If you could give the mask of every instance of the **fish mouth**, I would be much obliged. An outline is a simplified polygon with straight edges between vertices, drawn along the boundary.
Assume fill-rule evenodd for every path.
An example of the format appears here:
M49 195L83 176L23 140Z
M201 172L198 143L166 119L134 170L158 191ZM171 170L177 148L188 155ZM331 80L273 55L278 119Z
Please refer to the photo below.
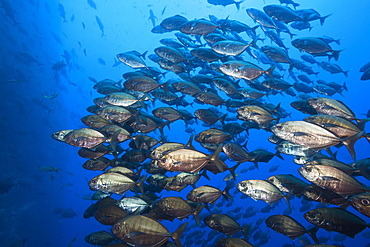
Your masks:
M304 215L304 219L305 217L308 221L313 222L314 222L315 218L315 215L310 212L306 212Z
M349 201L351 205L357 210L359 210L361 208L360 205L359 199L355 197L352 197L348 199L348 203Z

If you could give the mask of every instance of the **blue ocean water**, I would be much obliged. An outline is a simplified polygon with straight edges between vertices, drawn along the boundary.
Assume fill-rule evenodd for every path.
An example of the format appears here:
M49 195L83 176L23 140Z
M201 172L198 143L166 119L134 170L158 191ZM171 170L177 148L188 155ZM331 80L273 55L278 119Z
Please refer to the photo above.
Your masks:
M234 4L225 7L212 5L205 0L190 1L144 1L94 0L95 6L89 1L0 0L0 30L2 38L0 49L0 95L2 103L0 125L1 155L2 159L0 180L12 180L16 185L0 196L0 246L7 246L17 240L27 239L24 246L68 246L71 240L77 238L70 246L91 246L83 239L90 233L102 230L111 231L111 227L102 225L93 218L85 219L81 215L92 202L86 199L92 195L86 182L101 172L84 170L81 165L87 160L77 155L78 148L53 140L50 135L58 130L85 128L80 119L89 114L85 109L93 103L93 99L102 96L93 89L94 83L87 78L121 80L122 74L135 70L122 63L114 66L118 53L134 50L153 54L161 38L175 38L174 33L152 34L153 23L149 18L150 10L154 12L156 26L165 18L179 14L190 20L204 18L213 15L220 19L228 17L251 26L256 25L246 12L246 8L256 8L262 10L264 5L279 4L278 0L255 0L242 2L239 11ZM367 31L369 1L305 1L301 0L297 9L314 9L323 16L331 14L322 27L318 20L312 22L312 31L290 29L297 37L318 36L326 35L340 40L340 45L332 44L333 49L344 49L336 63L344 70L350 70L347 78L341 73L333 75L313 64L313 70L319 72L318 76L310 75L311 80L335 81L340 84L347 83L348 91L343 91L343 96L335 94L332 98L342 101L360 118L369 110L368 96L370 87L367 81L361 81L359 69L369 61L369 35ZM274 174L292 174L303 179L297 171L299 166L293 163L293 157L284 155L284 161L275 156L268 164L260 163L259 168L243 173L239 171L252 166L250 162L243 163L237 170L237 182L248 179L265 179ZM239 225L243 226L274 214L282 214L287 207L283 199L269 214L259 212L267 203L250 199L240 199L241 194L234 185L229 192L235 200L230 207L223 205L211 211L236 216L232 209L242 206L241 213L251 206L258 211L255 216L238 220ZM195 231L202 232L186 246L214 246L216 240L227 236L204 226L196 227L194 217L182 220L189 223L182 240L183 246L186 241L186 236ZM249 130L248 151L261 147L275 153L275 146L267 140L271 133L263 130ZM296 98L286 95L270 95L266 102L280 105L292 115L284 120L301 120L306 116L289 106ZM262 223L259 230L268 235L268 242L262 246L281 246L288 244L300 245L298 240L293 240L268 228ZM171 142L186 143L190 136L185 131L185 123L180 120L173 123L170 130L165 127L165 134ZM226 184L223 180L227 172L215 175L208 172L211 182L202 177L196 186L211 185L223 189ZM300 199L295 198L290 201L294 208L291 216L307 227L313 226L303 218ZM354 239L348 238L335 243L346 246L366 246L370 241L360 233ZM369 143L363 137L355 145L357 159L368 158ZM283 42L287 47L291 58L299 59L302 54L292 45L288 34L282 33ZM61 206L64 210L70 208L77 214L72 218L63 218L53 211ZM338 153L337 159L348 164L354 161L343 146ZM192 188L189 186L181 192L160 192L162 197L173 196L185 197ZM162 221L171 233L182 223L177 219L172 222ZM330 237L329 244L334 242L335 232L330 233L320 228L317 236ZM208 106L194 103L193 107L179 107L191 112ZM245 52L242 56L245 60L253 62L267 70L268 65L259 64ZM57 72L51 68L59 61L69 64ZM41 171L42 166L61 168L58 173ZM200 122L192 126L197 134L206 129ZM160 82L179 77L170 71ZM294 83L287 70L281 73L290 84ZM350 207L349 211L369 222L368 218ZM261 238L253 239L254 232L248 240L257 247ZM217 108L231 116L236 116L223 106ZM279 165L277 172L269 173L269 167ZM199 151L208 152L195 141L194 145ZM146 58L147 65L160 67ZM158 138L160 133L152 132L148 135ZM202 219L209 214L205 209L201 215ZM155 107L166 106L157 100ZM128 146L128 141L120 145L125 150ZM186 101L193 102L193 97L186 96ZM236 164L232 161L226 161L229 167ZM359 178L366 185L370 185L368 180ZM265 37L260 27L256 32ZM263 44L271 44L267 37ZM133 192L127 192L127 196L134 196ZM312 201L312 208L319 204ZM250 41L244 32L242 37ZM221 96L226 99L226 94L220 92ZM320 56L319 61L328 61Z

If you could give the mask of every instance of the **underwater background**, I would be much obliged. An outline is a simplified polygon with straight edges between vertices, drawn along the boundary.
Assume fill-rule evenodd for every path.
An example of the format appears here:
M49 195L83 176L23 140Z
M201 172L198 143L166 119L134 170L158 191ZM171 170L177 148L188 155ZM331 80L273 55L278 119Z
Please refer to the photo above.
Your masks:
M88 181L101 172L87 170L81 167L86 160L77 154L79 148L55 141L50 135L59 130L84 128L81 118L89 114L85 109L94 104L92 99L103 96L93 89L94 83L89 76L99 81L107 78L116 81L122 80L122 73L136 71L123 63L117 63L117 54L134 50L153 54L156 47L162 46L159 40L166 38L176 38L173 32L158 34L151 32L154 24L149 19L151 10L156 17L155 22L156 26L165 18L179 14L190 20L203 18L208 19L210 14L222 19L237 20L251 26L256 25L246 12L247 8L263 9L267 4L280 4L278 0L244 0L238 10L234 4L223 6L209 4L206 0L166 1L83 0L79 1L0 0L0 30L1 36L0 57L0 82L1 114L0 123L1 181L9 180L15 183L8 189L2 188L0 196L0 246L8 246L18 240L27 239L24 246L92 246L83 239L90 233L102 230L111 231L111 227L102 225L93 217L85 220L81 215L94 202L89 199L93 193L89 188ZM344 70L350 70L346 78L343 73L331 74L316 65L311 65L314 71L321 72L317 75L308 75L311 80L334 81L342 85L345 81L348 89L331 97L343 102L360 118L369 111L370 82L361 80L360 68L369 61L368 11L370 7L370 1L297 0L300 5L297 9L314 9L323 16L331 14L322 26L317 20L311 23L312 30L289 29L299 37L326 35L340 40L340 44L332 44L333 49L344 49L336 63ZM287 207L284 199L269 213L259 212L268 204L248 198L241 199L242 193L237 190L234 182L229 192L235 200L228 207L226 201L218 208L211 207L211 211L226 214L232 217L240 213L244 215L248 207L258 210L254 216L237 220L241 226L264 219L273 214L282 214ZM254 163L246 162L237 167L236 183L248 179L265 179L274 174L291 174L304 180L297 171L299 166L293 163L293 156L283 155L284 161L275 156L269 163L260 163L259 168L240 173L243 168L248 168ZM196 225L193 215L181 222L177 218L173 222L161 221L172 233L182 222L189 222L181 241L185 246L186 236L195 231L201 233L190 239L190 246L213 246L217 240L226 236L207 227L201 221L201 229ZM316 236L329 239L327 244L335 243L345 246L368 246L370 230L366 229L354 238L339 236L335 242L336 232L330 233L320 228ZM264 246L302 245L298 240L293 240L268 228L263 222L259 228L264 234L254 240L252 234L248 240L257 247L262 237L268 239ZM250 151L261 147L275 154L275 145L268 141L269 131L250 129L247 146ZM285 94L276 94L264 99L268 103L278 104L292 115L281 121L304 119L306 115L289 106L296 98ZM164 128L164 134L170 142L188 143L189 138L184 121L179 120ZM227 172L215 175L208 172L210 181L202 177L195 186L210 185L222 189L227 185L223 180ZM303 218L301 199L295 198L290 201L293 208L291 216L307 228L313 226ZM363 137L355 145L357 160L369 157L369 143ZM291 57L299 60L302 53L292 45L288 34L280 33ZM180 192L166 191L157 194L162 197L177 196L185 197L193 189L189 186ZM337 159L345 163L353 163L350 153L343 147L338 150ZM179 107L193 113L198 109L211 106L195 103L191 106ZM199 120L190 126L197 134L206 129ZM270 66L264 65L252 59L245 51L241 57L266 69ZM279 71L290 84L295 83L284 64L285 71ZM160 82L179 77L174 72L168 72ZM348 210L370 223L368 218L349 206ZM230 112L223 106L217 108L223 113L236 117L236 112ZM53 69L56 63L63 61L66 65L59 70ZM71 209L69 217L63 217L59 210ZM210 153L194 141L193 145L199 151ZM50 172L40 168L50 166L61 170ZM146 58L146 65L160 68L157 64ZM258 41L258 46L271 45L267 37L264 42ZM205 208L200 215L201 219L210 214ZM148 133L159 140L159 131ZM270 167L280 165L274 173L269 172ZM127 150L129 141L125 141L120 147ZM364 178L357 179L368 186L370 182ZM167 106L166 104L156 101L155 107ZM194 98L188 95L184 98L190 103ZM227 160L226 164L230 167L237 163ZM312 209L320 203L310 201ZM250 38L244 33L240 35L250 42ZM128 191L125 196L133 196L134 192ZM327 61L326 57L318 57L319 61ZM256 32L265 38L259 27ZM221 91L220 95L226 99L226 95ZM155 109L151 105L147 113ZM246 137L246 131L239 134ZM116 200L121 196L113 195Z

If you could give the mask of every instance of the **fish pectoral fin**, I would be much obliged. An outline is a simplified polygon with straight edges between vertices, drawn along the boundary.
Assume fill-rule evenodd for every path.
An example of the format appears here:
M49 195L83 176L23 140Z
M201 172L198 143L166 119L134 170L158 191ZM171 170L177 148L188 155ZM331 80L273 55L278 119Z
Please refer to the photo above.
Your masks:
M147 233L136 231L138 232L133 232L129 233L130 237L136 237L142 235L149 235Z
M249 115L254 116L258 116L262 115L262 114L254 112Z
M298 137L301 136L307 136L310 135L304 132L294 132L294 136Z

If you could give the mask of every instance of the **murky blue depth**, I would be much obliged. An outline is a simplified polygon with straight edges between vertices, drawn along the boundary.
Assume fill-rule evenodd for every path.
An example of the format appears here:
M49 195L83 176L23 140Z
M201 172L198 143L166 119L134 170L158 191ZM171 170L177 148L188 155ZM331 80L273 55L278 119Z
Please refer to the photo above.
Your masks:
M84 128L81 118L90 114L85 109L94 104L93 99L102 96L93 89L94 83L89 76L99 81L105 79L122 80L123 73L136 71L118 60L116 54L134 50L141 53L148 51L145 63L166 72L148 58L155 48L163 45L158 41L164 38L175 38L176 31L159 34L152 33L153 24L157 25L165 18L179 14L190 20L204 18L209 20L209 14L221 19L237 20L252 27L256 25L246 12L247 7L262 10L264 5L280 4L278 0L247 0L241 3L239 11L234 3L225 7L208 4L206 0L170 1L79 0L48 1L42 0L0 0L0 30L1 36L0 57L0 98L1 102L0 133L1 181L8 180L12 182L10 188L0 187L0 246L8 246L15 241L26 239L25 246L88 246L84 239L90 233L102 230L111 231L111 227L102 225L93 217L85 220L81 215L94 202L89 199L93 193L87 184L89 180L102 172L85 170L81 165L87 160L77 155L79 148L53 140L50 135L59 130ZM297 9L314 9L323 16L330 15L321 26L319 20L310 22L312 30L299 30L289 27L295 38L327 35L340 40L340 45L331 42L333 50L343 50L340 54L338 61L331 60L345 71L349 70L347 78L343 73L331 74L317 65L308 64L318 75L308 75L309 79L315 82L319 79L340 84L346 83L348 90L331 97L345 103L361 119L369 109L369 82L361 80L360 68L369 61L369 51L368 12L370 5L369 1L297 0L300 5ZM216 202L217 206L210 205L212 213L220 213L239 218L237 222L242 226L264 219L271 215L282 214L288 207L283 199L268 214L260 211L268 204L248 198L241 199L242 193L235 188L236 183L248 179L265 179L275 174L291 174L304 180L297 170L300 166L293 163L293 156L283 155L284 161L275 156L269 163L259 163L259 169L251 169L244 173L240 171L254 165L250 162L242 163L236 171L237 177L230 190L234 202L230 204L221 198ZM214 246L218 239L228 237L205 226L202 219L210 214L205 208L201 214L201 227L196 226L193 215L187 219L161 222L173 233L181 223L189 222L181 241L184 246ZM292 246L293 240L268 228L264 222L249 237L250 243L257 247L263 238L264 246ZM320 228L317 234L320 239L330 238L327 243L348 246L368 246L370 231L366 229L354 238L340 236L335 232L330 233ZM306 115L289 106L296 98L283 93L262 98L267 103L279 104L291 115L281 121L302 120ZM250 152L261 147L275 154L275 145L267 141L272 132L250 129L247 147ZM164 128L164 135L172 142L186 143L189 138L184 121L179 120ZM316 207L319 203L309 201L310 207L300 213L301 199L295 198L290 201L293 208L291 216L307 228L313 227L303 216L304 212ZM210 185L223 190L226 184L223 180L228 171L217 175L207 172L211 181L201 178L195 186ZM281 37L288 50L289 57L302 61L300 56L304 54L292 45L290 36L282 31ZM357 160L368 158L370 144L363 137L355 145ZM345 147L341 147L336 158L345 163L353 163L352 158ZM181 192L159 192L160 197L177 196L185 197L193 188L189 186ZM275 45L259 27L256 31L265 42L258 41L257 46ZM240 57L267 70L271 65L259 63L245 51ZM282 64L284 70L276 70L290 84L295 83L288 71L289 65ZM190 106L179 106L193 114L197 109L211 107L196 102ZM209 128L202 126L203 122L199 121L188 126L198 133ZM174 72L169 71L160 81L161 85L169 79L181 79ZM217 109L231 117L236 117L235 108L228 111L224 105ZM348 210L370 223L369 219L350 206ZM199 151L212 154L194 140L193 145ZM245 217L247 207L252 207L256 212L255 216ZM252 39L244 32L239 35L249 43ZM147 134L159 140L159 130ZM44 166L52 166L59 171L44 171ZM191 104L195 99L187 94L184 99ZM357 179L368 186L370 182L361 176ZM219 94L225 101L230 98L218 89ZM158 100L154 103L156 107L168 106ZM226 159L226 166L231 167L237 163ZM64 217L58 210L72 210ZM122 149L130 148L127 141L121 144ZM185 237L195 231L200 233L191 238ZM328 61L327 57L316 57L317 61ZM278 165L277 171L269 172L270 168ZM197 74L201 68L192 70L191 75ZM302 246L297 238L293 246ZM151 114L155 107L150 106L147 113ZM239 86L248 87L242 79ZM245 131L235 139L247 136ZM133 196L134 192L128 191L125 196ZM303 72L293 69L297 76ZM243 237L240 232L232 237ZM149 19L151 10L155 17ZM176 174L167 172L168 177ZM260 230L260 236L253 237ZM122 197L113 195L116 200ZM216 127L223 128L217 122ZM115 158L107 154L108 159ZM317 93L310 93L315 98ZM365 131L370 131L367 125Z

